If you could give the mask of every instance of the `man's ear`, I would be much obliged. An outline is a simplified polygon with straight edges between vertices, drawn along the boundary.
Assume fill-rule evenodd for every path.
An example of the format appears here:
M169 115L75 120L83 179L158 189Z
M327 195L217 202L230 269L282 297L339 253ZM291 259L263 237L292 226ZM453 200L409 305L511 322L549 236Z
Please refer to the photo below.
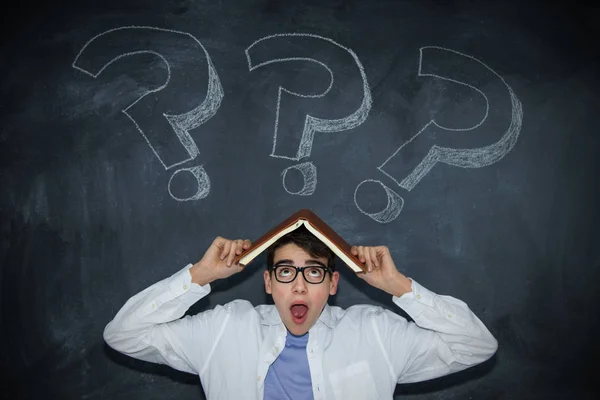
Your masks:
M264 271L264 276L265 290L267 294L272 294L271 285L271 276L269 271L267 270Z
M331 278L330 285L330 289L329 294L332 295L336 294L338 286L339 278L339 272L336 271L332 273Z

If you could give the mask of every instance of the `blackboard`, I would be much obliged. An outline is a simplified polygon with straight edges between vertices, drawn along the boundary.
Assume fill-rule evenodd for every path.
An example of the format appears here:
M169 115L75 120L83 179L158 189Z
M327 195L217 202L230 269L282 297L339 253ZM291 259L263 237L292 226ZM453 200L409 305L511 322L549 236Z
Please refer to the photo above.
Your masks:
M598 359L600 242L599 79L598 8L572 2L376 1L268 1L260 0L182 1L85 1L28 3L3 13L0 59L2 96L0 113L1 215L0 277L2 396L8 399L202 399L204 394L196 377L123 357L104 345L101 330L130 296L200 258L215 236L254 239L297 209L309 207L352 244L388 244L399 269L433 291L463 299L499 340L499 351L490 361L458 374L418 384L397 386L395 396L418 399L532 399L597 398L595 368ZM193 314L240 297L257 304L269 301L262 285L261 259L253 267L214 287L214 292L188 311ZM394 308L388 296L368 287L343 269L340 290L330 303L344 307L364 303Z

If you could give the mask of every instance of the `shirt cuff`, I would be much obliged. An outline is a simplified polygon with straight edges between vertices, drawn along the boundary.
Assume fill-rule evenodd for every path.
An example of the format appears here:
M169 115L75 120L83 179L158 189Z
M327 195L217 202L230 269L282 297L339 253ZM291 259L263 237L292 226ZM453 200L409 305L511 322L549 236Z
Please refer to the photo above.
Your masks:
M412 292L403 295L399 297L394 297L393 302L403 309L419 325L425 327L440 326L449 323L454 324L462 328L466 328L472 325L470 311L467 305L457 299L446 296L441 296L427 289L413 280L412 283Z
M411 281L411 285L412 291L404 294L401 296L393 296L393 302L404 309L414 307L415 303L429 307L434 307L434 301L433 301L435 294L421 285L413 279L409 278Z
M194 265L190 263L169 278L169 290L177 297L188 294L194 294L193 298L197 300L199 296L207 296L211 291L211 284L202 285L192 282L192 277L189 269Z

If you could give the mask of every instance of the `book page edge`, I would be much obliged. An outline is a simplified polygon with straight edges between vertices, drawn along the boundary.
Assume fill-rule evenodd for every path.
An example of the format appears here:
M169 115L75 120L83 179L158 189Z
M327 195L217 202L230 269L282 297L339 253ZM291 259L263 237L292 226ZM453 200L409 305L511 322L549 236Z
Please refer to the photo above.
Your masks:
M247 265L255 258L267 249L271 245L280 238L286 234L297 229L303 224L304 220L298 220L286 228L281 230L275 235L251 252L241 258L240 259L239 263L243 265Z
M306 228L320 240L324 243L355 273L361 273L365 272L361 269L357 271L353 266L356 263L353 261L343 252L336 246L324 235L320 232L307 220L302 220Z

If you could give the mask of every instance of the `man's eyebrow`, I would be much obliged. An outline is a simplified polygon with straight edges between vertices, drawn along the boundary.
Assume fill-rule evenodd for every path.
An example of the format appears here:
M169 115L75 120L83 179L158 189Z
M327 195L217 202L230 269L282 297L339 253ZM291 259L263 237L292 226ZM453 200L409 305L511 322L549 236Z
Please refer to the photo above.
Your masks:
M276 262L273 266L275 267L281 265L287 265L294 266L294 262L292 260L288 259L284 259ZM310 259L306 260L305 265L315 265L315 264L323 267L326 268L326 265L322 262L318 260L314 259Z
M318 260L312 259L308 259L310 260L306 260L305 265L311 264L316 264L321 266L325 268L326 268L326 265L322 262Z
M282 259L284 260L280 260L275 263L274 262L274 267L278 266L279 265L293 265L293 261L289 259Z

